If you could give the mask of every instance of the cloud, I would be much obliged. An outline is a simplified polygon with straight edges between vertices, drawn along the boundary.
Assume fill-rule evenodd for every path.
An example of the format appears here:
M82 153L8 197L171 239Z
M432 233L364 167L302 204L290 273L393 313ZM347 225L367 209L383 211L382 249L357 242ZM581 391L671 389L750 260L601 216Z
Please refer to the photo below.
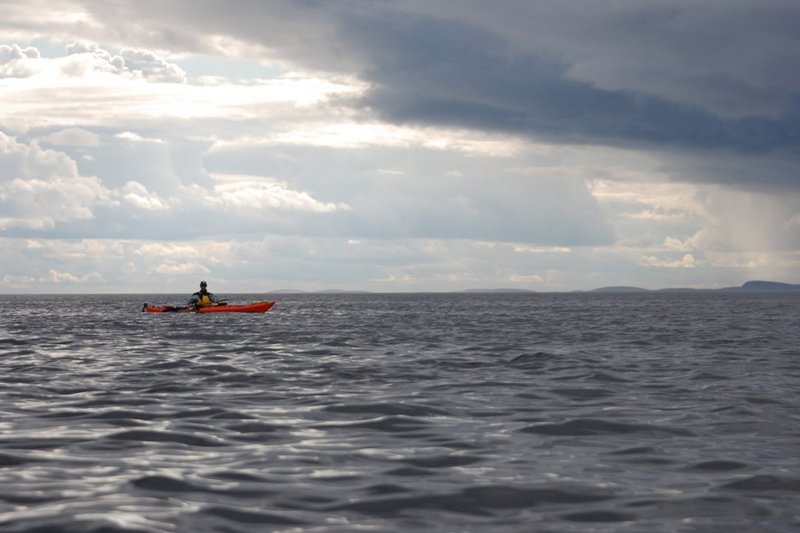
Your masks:
M617 145L634 144L677 148L742 150L757 153L773 150L795 150L800 139L800 124L795 108L776 118L764 117L727 118L661 95L636 92L630 89L606 89L571 76L568 58L556 58L535 51L515 50L504 36L452 19L424 18L412 15L373 13L364 21L357 17L345 20L352 46L369 55L369 63L360 74L374 85L363 101L388 121L438 124L510 132L558 142Z
M311 197L308 193L289 189L286 183L282 183L256 176L218 175L214 177L222 182L214 187L204 203L212 206L216 205L229 209L265 209L274 208L317 212L323 213L351 209L346 203L335 204L328 202L321 202Z
M212 85L176 83L160 60L147 67L146 60L156 57L153 53L139 50L132 56L138 61L129 65L124 56L131 56L124 50L116 54L92 44L76 43L69 47L72 52L65 56L51 58L27 59L7 72L8 76L0 79L0 95L5 105L0 111L0 127L21 133L32 128L101 127L115 128L120 123L137 124L147 121L175 120L185 124L189 121L215 121L220 125L278 118L296 114L299 109L325 105L334 100L355 97L366 89L363 83L347 77L330 79L311 74L285 72L268 79L253 79L238 83L229 81Z
M92 272L82 276L78 276L68 272L61 272L53 269L49 271L47 276L38 279L37 281L41 283L61 284L65 283L72 284L76 284L92 282L103 282L104 280L100 274L96 272Z
M798 141L800 137L800 41L794 24L800 7L787 0L698 4L689 0L580 2L578 8L561 2L510 0L500 6L480 1L303 2L271 0L232 10L226 1L31 2L4 6L0 32L0 74L0 234L5 287L62 281L89 289L103 285L183 290L182 279L197 273L243 289L262 284L415 290L494 285L568 289L641 282L644 286L738 284L745 276L793 278L800 267Z
M123 201L137 208L145 210L164 210L169 208L169 205L157 195L148 190L143 184L134 181L130 181L116 193L121 197Z
M11 45L2 44L0 47L0 64L3 64L23 59L36 59L40 58L39 52L36 48L32 47L21 48L21 47L15 44Z
M651 150L667 160L677 151L691 151L700 165L739 153L761 163L783 162L795 168L800 139L800 64L800 43L791 23L800 13L800 6L790 0L769 0L754 6L748 2L698 5L686 0L591 2L576 10L560 2L508 1L501 10L482 2L467 0L458 4L415 1L361 4L343 3L303 3L275 0L249 5L247 10L230 10L226 2L208 1L200 9L181 2L162 4L152 2L118 3L111 7L101 3L75 10L96 24L90 34L100 32L113 43L120 20L137 20L141 24L125 29L126 43L198 53L244 53L298 67L357 77L369 88L352 104L388 123L502 132L547 142L617 146ZM701 178L742 188L764 182L773 190L797 190L796 173L741 176L716 171ZM694 181L695 173L676 173L672 179Z
M149 142L154 143L163 143L164 141L160 139L146 138L143 137L137 133L128 131L117 133L113 136L117 139L128 141L132 143L145 143Z
M166 275L203 274L207 274L210 272L209 268L197 262L180 263L172 261L160 264L152 269L153 272Z
M186 83L187 79L186 73L176 64L168 62L163 58L151 51L125 48L121 50L117 56L93 43L81 42L74 42L67 45L66 50L70 56L80 56L81 62L70 61L64 71L74 76L81 76L87 68L119 74L128 74L154 82Z
M131 71L137 73L151 81L178 83L187 83L187 73L176 64L168 62L163 58L152 52L144 50L122 49L119 54L125 61L125 67Z
M224 263L232 253L234 245L229 242L219 242L204 240L196 242L174 242L170 243L158 242L144 242L130 243L132 255L142 257L149 264L156 262L163 264L171 264L175 268L182 268L175 265L193 265L198 261L198 256L202 255L203 262L213 265ZM199 267L193 266L196 270Z
M36 48L30 47L22 48L15 44L12 45L0 44L0 78L24 78L34 75L37 71L33 63L40 58L39 52Z
M107 205L111 203L110 193L96 177L87 177L79 175L75 162L61 152L41 148L36 142L27 146L0 132L0 227L53 228L55 223L78 219L89 219L93 217L93 208L100 205Z
M642 264L648 266L666 268L695 268L695 257L691 254L685 254L682 258L672 261L653 256L647 256L642 259Z
M85 147L97 147L99 144L99 135L81 128L68 128L66 129L54 132L45 136L40 139L41 142L56 146Z
M292 231L298 222L295 218L301 213L324 215L349 208L348 204L320 201L307 192L292 189L287 183L259 176L227 175L213 176L207 187L196 183L166 187L158 179L150 181L163 189L163 194L136 179L128 179L115 186L109 184L106 173L101 172L101 177L82 175L78 169L78 163L65 152L42 148L36 140L27 145L0 132L0 229L43 234L79 234L84 231L97 235L133 235L158 229L163 224L171 225L175 231L192 233L210 230L219 231L224 227L252 231L270 220L275 221L274 232ZM105 140L106 144L115 139L125 143L133 141L133 148L164 150L163 142L152 143L137 134L123 132ZM67 141L92 138L81 131L58 131L45 137L69 144L81 144ZM161 159L152 158L137 169L145 177L163 172ZM218 219L190 215L198 208L206 214L225 215ZM138 213L150 212L146 220L140 219ZM95 221L90 227L84 223L90 220ZM98 164L92 160L81 164Z
M712 251L730 252L765 253L792 250L800 250L800 233L792 223L800 212L800 194L786 194L782 198L769 194L715 189L701 197L709 217L708 223L704 229L696 234L691 242L697 247Z
M375 147L420 148L440 150L452 150L484 156L503 157L511 156L522 149L523 144L511 137L467 130L450 130L443 128L424 128L402 127L384 123L344 122L319 124L300 124L287 131L278 133L271 139L266 140L264 144L287 144L351 149Z
M368 150L341 149L313 146L285 146L278 144L241 142L213 147L205 161L206 167L213 175L223 168L245 175L260 172L276 177L293 190L301 190L334 205L346 204L350 209L338 209L326 217L298 220L301 229L315 235L333 235L354 238L440 238L496 240L568 245L611 242L613 233L598 205L579 175L559 176L542 172L536 175L498 169L498 157L467 152L468 161L459 160L465 155L459 150L418 147L372 147ZM452 172L456 159L466 166L458 172Z
M794 96L800 88L800 77L791 65L797 66L797 57L791 50L798 46L797 36L792 27L800 12L798 5L790 0L769 0L755 5L746 1L697 3L689 1L662 0L644 4L640 2L587 3L581 11L551 10L548 29L542 24L536 28L543 30L542 39L555 39L558 47L571 59L570 75L607 89L634 91L705 109L723 116L779 116L793 107ZM576 33L557 35L557 29L571 23ZM581 35L583 39L574 39L575 34ZM781 75L788 67L791 73Z
M505 158L460 142L430 143L422 133L414 134L412 143L382 145L380 140L368 150L287 144L279 140L227 142L214 145L205 155L203 176L175 174L187 170L175 164L174 143L150 142L138 133L125 131L101 137L88 160L80 159L80 166L91 169L104 201L86 206L80 217L53 225L23 226L42 235L79 235L151 238L159 233L178 239L196 235L266 232L277 235L300 234L348 238L437 238L498 240L541 244L571 245L609 243L614 233L580 175L560 175L553 169L498 171L496 164ZM455 158L469 156L468 168L453 170ZM52 152L71 165L77 174L77 162L64 152ZM40 180L51 179L51 174L42 171ZM197 211L210 215L197 218Z

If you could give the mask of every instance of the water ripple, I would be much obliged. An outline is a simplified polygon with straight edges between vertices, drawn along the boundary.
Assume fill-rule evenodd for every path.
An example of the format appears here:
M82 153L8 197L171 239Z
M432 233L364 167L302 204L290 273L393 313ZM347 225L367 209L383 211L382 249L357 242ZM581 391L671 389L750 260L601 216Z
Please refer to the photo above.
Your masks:
M414 295L283 295L278 307L260 316L151 315L138 312L143 300L168 303L179 296L65 296L7 297L0 336L0 531L53 531L475 531L794 531L800 528L800 462L797 452L800 393L800 307L797 297L745 295Z

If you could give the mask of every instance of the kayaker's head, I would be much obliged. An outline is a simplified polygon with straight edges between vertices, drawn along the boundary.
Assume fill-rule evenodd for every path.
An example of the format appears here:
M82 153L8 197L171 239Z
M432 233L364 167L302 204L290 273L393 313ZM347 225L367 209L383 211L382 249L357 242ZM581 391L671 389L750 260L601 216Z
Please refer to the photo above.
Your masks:
M207 282L205 281L201 281L200 283L200 287L202 288L206 288L207 286Z

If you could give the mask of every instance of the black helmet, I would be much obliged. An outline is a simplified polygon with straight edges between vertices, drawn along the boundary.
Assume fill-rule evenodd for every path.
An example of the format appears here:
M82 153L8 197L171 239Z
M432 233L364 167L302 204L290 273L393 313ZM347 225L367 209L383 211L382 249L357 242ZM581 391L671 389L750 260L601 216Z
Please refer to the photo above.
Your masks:
M200 284L201 287L207 286L207 285L206 281L201 281Z

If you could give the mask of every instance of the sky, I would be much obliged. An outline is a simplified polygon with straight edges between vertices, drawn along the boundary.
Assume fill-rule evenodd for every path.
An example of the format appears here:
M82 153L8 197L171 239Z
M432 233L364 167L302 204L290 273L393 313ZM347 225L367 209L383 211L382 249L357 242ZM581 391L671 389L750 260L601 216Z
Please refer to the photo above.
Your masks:
M759 279L800 283L800 4L794 0L570 0L441 0L107 0L0 1L0 293L94 293L193 292L202 278L213 293L340 289L396 292L507 288L562 292L612 286L717 288Z

